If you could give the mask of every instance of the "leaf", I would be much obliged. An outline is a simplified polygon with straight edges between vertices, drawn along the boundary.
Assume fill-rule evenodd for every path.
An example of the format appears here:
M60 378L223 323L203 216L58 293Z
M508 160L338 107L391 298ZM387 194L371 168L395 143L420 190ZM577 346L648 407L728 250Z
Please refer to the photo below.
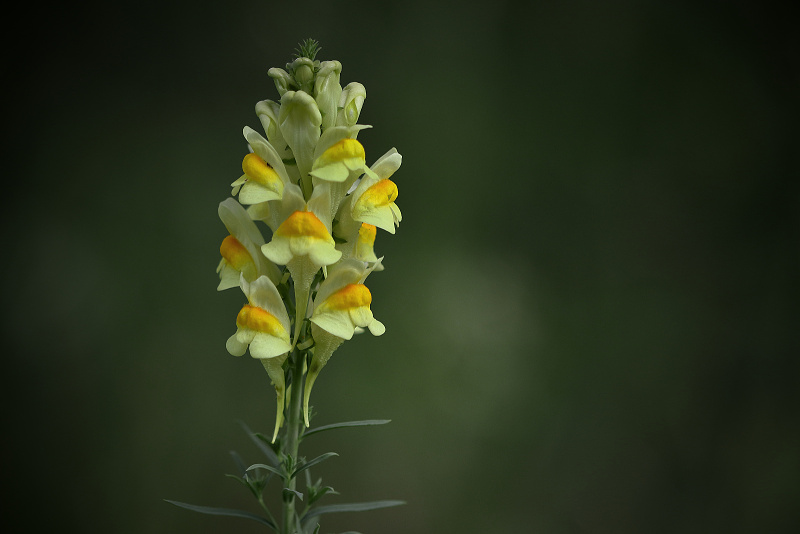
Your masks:
M211 515L236 517L254 520L260 523L268 526L277 532L277 528L275 524L267 518L248 512L236 509L218 508L194 505L165 499L165 501L176 506L201 513Z
M276 446L278 438L277 437L276 443L273 443L271 438L266 436L261 433L256 432L254 435L264 443L271 450L277 454Z
M338 495L338 493L331 486L326 486L321 488L315 487L309 488L309 499L308 504L311 505L322 497L327 494Z
M246 465L241 457L237 452L232 450L229 453L236 465L240 472L240 476L244 475L247 469Z
M286 480L285 474L279 470L271 466L264 464L254 464L247 468L248 472L255 469L261 468L271 472L279 476L281 479Z
M303 499L303 495L301 492L294 490L290 488L283 488L284 497L288 494L292 494L296 496L302 501Z
M235 475L229 474L225 474L226 477L231 478L238 481L239 482L249 488L250 486L247 481L243 478Z
M256 434L252 432L246 424L242 422L239 423L251 439L262 452L266 455L270 462L275 466L280 465L280 461L274 451L258 438Z
M392 420L364 420L360 421L354 421L331 424L322 426L306 431L302 436L302 438L317 433L337 428L360 426L366 426L381 425L389 423Z
M355 512L372 510L407 504L403 501L395 500L384 500L382 501L376 501L333 505L321 506L313 509L309 511L303 516L302 521L324 514L330 513L347 512Z
M334 452L329 452L321 455L309 461L304 463L296 468L291 474L289 478L292 478L302 471L307 469L333 456L338 456L338 454Z

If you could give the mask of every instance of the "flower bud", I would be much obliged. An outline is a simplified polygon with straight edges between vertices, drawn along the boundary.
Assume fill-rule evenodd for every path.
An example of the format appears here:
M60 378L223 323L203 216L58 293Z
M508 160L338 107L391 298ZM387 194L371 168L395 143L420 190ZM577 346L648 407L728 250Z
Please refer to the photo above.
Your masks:
M302 180L302 187L305 195L310 197L311 180L308 173L312 169L314 150L321 134L320 129L322 117L314 99L308 94L302 91L288 91L282 95L280 111L278 119L282 135L295 156L298 170Z
M284 139L278 124L278 118L280 110L280 104L269 100L263 100L256 104L255 110L265 132L268 140L279 154L285 158L291 157L291 152L287 152L287 144Z
M313 61L306 57L301 57L294 60L291 64L287 65L293 75L296 85L303 91L311 95L314 84L314 74L315 66Z
M270 68L268 74L274 81L278 91L281 96L285 93L293 88L294 82L291 76L285 71L279 68Z
M351 82L342 91L339 101L339 109L337 119L337 125L346 126L352 126L357 122L366 97L366 91L364 86L357 82Z
M340 83L341 64L337 61L326 61L321 63L320 68L315 81L314 90L314 96L323 118L322 128L327 128L335 125L337 117L337 108L342 91Z

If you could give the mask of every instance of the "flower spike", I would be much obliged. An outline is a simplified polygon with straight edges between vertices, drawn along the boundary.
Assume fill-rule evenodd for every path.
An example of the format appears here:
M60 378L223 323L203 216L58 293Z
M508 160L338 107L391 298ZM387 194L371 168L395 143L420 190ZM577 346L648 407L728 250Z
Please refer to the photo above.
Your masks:
M277 396L273 443L282 427L287 403L295 415L302 409L304 422L308 427L310 394L320 373L341 344L367 329L376 337L385 333L385 326L374 317L371 308L373 294L364 283L371 272L384 269L374 250L378 228L393 234L403 218L396 203L398 189L393 177L403 159L394 147L369 166L359 132L372 126L358 124L367 93L358 81L341 86L342 63L315 59L320 49L316 40L302 42L296 56L282 68L268 69L279 96L257 102L255 111L263 133L244 126L243 133L250 151L242 158L242 175L231 184L231 197L219 204L219 214L229 233L220 246L219 290L239 286L248 300L236 315L236 332L227 339L226 350L235 357L249 354L262 362ZM297 459L297 427L293 424L280 452ZM288 372L297 388L289 400ZM272 235L261 233L264 224Z

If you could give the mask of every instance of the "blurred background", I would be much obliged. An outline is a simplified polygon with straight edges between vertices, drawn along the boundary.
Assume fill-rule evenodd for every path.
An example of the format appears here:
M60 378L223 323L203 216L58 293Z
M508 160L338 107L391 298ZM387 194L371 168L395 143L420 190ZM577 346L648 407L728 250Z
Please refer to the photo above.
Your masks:
M765 3L688 1L444 2L409 0L394 3L176 2L37 4L8 19L4 160L10 164L3 221L4 524L15 532L263 533L255 522L197 515L162 500L253 509L248 491L223 475L236 469L227 451L236 449L250 464L263 460L237 422L268 433L273 426L274 391L257 361L229 357L224 346L244 297L234 290L216 293L218 248L226 232L215 211L241 172L243 125L261 129L253 105L279 96L266 70L288 62L298 42L310 36L322 42L318 58L342 61L342 84L362 82L368 94L360 122L374 127L360 135L370 163L394 146L405 158L395 178L404 219L396 235L380 233L375 247L387 270L370 278L375 316L388 326L382 338L363 335L339 349L313 389L318 424L369 418L392 419L391 425L326 433L307 441L308 457L332 450L341 454L314 471L342 494L328 503L403 498L404 508L326 516L321 532L406 533L589 533L800 532L800 426L797 413L800 198L798 187L798 35L792 18Z

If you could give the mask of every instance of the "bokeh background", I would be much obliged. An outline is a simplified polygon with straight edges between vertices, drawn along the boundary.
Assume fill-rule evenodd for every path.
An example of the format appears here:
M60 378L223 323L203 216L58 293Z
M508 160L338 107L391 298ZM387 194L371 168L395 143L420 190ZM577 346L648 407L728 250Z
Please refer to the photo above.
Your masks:
M369 418L392 418L390 426L327 433L308 441L307 455L340 452L314 472L342 493L328 503L395 498L409 501L407 507L326 517L321 532L408 533L587 533L800 532L800 426L797 415L800 200L798 193L798 34L789 14L762 3L665 1L406 2L136 2L35 4L7 20L5 127L6 194L3 215L3 521L6 532L261 533L255 522L198 515L163 503L164 498L212 506L251 507L248 491L223 475L235 471L227 451L235 449L251 463L262 460L237 421L265 432L272 428L274 395L258 362L230 357L224 347L243 297L235 291L215 292L218 246L226 231L215 215L245 154L242 126L259 127L253 105L278 96L266 70L286 64L300 39L321 40L320 58L343 62L342 83L361 81L369 93L360 122L375 126L361 135L370 162L394 146L405 156L396 178L404 219L396 236L380 234L376 246L388 269L370 279L375 315L389 328L383 337L362 336L340 348L314 388L318 424Z

